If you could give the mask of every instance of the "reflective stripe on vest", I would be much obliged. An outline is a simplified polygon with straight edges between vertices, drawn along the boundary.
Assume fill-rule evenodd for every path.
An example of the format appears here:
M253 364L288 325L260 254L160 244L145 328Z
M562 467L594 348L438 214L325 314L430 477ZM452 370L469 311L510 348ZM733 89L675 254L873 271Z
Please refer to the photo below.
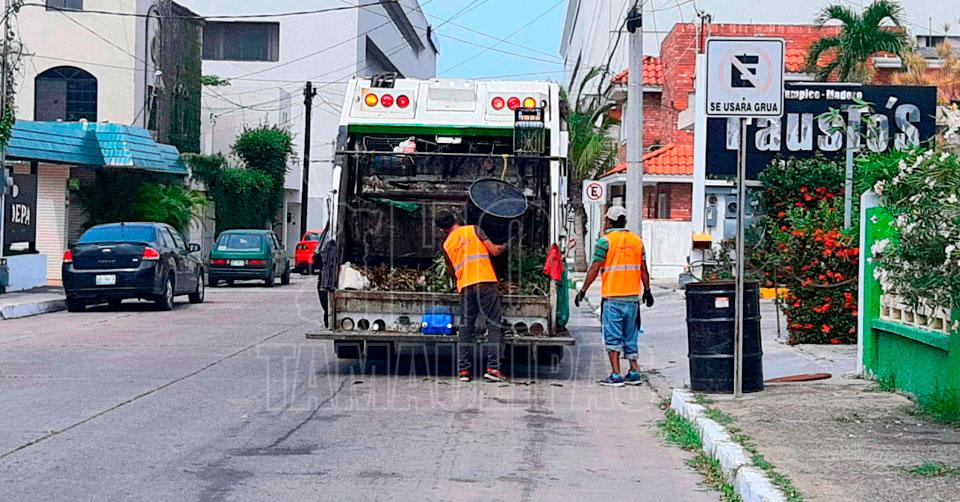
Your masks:
M446 253L454 267L458 292L471 285L486 282L497 282L497 278L493 269L488 251L476 233L475 226L462 226L451 232L445 241L443 246Z
M608 233L604 236L610 243L601 271L601 293L603 298L617 297L640 296L642 290L643 244L639 236L629 231L616 231Z

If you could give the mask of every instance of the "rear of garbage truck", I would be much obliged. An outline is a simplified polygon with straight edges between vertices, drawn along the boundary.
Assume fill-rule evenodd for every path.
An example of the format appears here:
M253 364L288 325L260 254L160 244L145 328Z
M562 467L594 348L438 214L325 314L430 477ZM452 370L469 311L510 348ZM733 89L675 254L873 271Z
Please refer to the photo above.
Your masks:
M425 347L455 353L461 304L442 253L443 234L433 223L438 211L452 211L463 223L479 225L494 242L507 244L507 252L492 259L501 290L504 341L511 353L521 352L540 361L558 361L575 342L565 328L568 292L560 271L565 243L566 187L566 133L560 131L559 86L549 82L505 81L424 80L379 78L353 80L348 84L336 146L332 189L329 196L329 237L334 241L336 264L325 264L324 273L337 273L336 281L329 281L327 328L307 334L308 339L331 340L340 358L378 358L406 349L419 350Z

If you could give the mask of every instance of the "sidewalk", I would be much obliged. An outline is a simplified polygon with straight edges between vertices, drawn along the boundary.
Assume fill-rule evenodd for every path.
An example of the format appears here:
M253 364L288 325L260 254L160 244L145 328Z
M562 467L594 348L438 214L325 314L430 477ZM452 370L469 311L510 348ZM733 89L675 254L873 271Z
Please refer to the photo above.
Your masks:
M59 287L44 287L23 291L0 294L0 319L7 320L59 311L66 308L63 289Z
M785 322L781 319L781 334L778 338L776 311L772 301L761 301L765 379L808 373L831 373L831 379L807 383L767 384L765 390L735 400L729 395L709 395L707 408L730 420L726 428L757 448L757 452L780 473L790 478L805 500L955 500L960 481L960 428L935 423L915 413L913 403L903 395L879 390L875 383L858 378L856 371L856 346L785 345ZM645 332L640 341L641 366L651 374L650 382L662 397L669 397L671 388L683 388L689 386L684 295L674 285L663 283L653 287L656 304L652 309L642 308ZM592 306L599 306L599 287L593 286L587 297ZM930 474L938 465L947 465L946 473Z

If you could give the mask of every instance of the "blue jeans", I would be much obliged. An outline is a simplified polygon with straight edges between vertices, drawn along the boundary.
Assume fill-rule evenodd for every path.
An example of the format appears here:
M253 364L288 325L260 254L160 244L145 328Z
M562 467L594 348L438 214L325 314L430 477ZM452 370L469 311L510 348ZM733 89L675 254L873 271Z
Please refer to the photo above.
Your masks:
M638 345L639 331L638 327L639 303L635 302L604 299L602 303L601 321L604 344L607 350L613 352L621 352L627 360L638 360Z

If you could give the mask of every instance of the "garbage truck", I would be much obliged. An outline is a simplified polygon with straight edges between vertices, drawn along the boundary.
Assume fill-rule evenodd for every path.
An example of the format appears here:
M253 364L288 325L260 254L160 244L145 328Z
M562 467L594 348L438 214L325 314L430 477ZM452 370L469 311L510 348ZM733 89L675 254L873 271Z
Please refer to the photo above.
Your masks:
M527 81L419 80L382 75L349 81L335 145L331 190L328 197L328 226L326 234L337 263L324 265L324 273L337 273L335 287L329 288L326 327L306 334L307 339L331 340L338 358L382 358L408 346L416 350L429 346L455 354L461 302L442 254L443 235L434 224L436 213L451 210L463 223L479 225L495 243L507 245L506 253L492 259L502 293L503 338L508 354L524 353L535 362L558 361L575 340L564 327L569 309L566 282L543 268L549 254L565 253L567 204L566 132L560 130L560 88L552 82ZM499 193L510 193L514 200L497 208ZM523 211L516 212L518 193ZM514 211L513 215L501 212L505 207Z

